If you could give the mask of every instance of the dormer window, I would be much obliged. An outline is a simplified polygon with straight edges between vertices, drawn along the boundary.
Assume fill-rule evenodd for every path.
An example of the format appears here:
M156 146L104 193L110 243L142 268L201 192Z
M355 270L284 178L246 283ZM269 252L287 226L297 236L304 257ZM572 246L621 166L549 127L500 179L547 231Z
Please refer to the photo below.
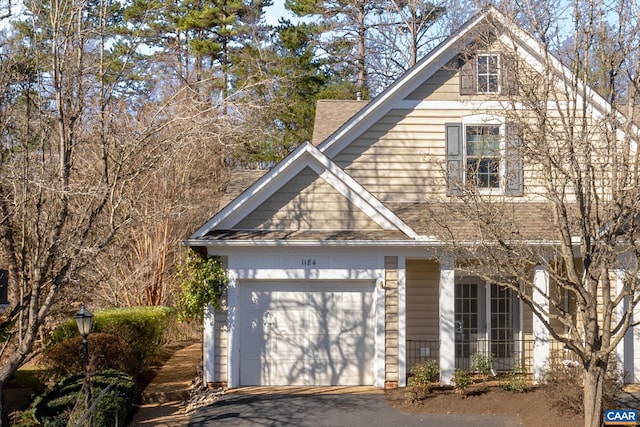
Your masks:
M498 93L500 85L500 56L496 54L480 54L476 56L477 63L476 70L477 93Z

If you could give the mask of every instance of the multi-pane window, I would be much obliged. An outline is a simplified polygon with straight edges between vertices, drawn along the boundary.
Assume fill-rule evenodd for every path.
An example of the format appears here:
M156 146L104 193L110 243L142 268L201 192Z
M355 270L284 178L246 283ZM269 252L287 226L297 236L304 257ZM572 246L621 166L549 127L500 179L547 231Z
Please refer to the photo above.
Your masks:
M514 335L512 307L513 303L512 293L510 289L491 284L491 352L493 356L500 359L509 358L512 356L513 346L513 333Z
M456 359L460 359L469 358L472 353L472 347L471 338L475 336L478 332L478 286L474 283L457 283L455 289L455 322L456 332Z
M465 127L466 149L466 183L481 189L487 189L500 188L500 127L495 125L474 125Z
M499 92L499 55L495 54L481 54L477 56L477 93L495 93Z

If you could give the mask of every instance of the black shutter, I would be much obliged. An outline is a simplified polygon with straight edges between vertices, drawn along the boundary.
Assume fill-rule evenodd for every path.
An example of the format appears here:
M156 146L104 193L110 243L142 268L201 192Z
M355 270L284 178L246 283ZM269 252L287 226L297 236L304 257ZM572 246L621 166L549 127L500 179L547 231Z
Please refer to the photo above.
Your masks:
M445 132L446 136L446 195L453 195L460 194L463 186L464 173L463 160L464 162L463 149L463 132L461 123L447 123Z
M8 297L8 279L9 277L8 270L0 270L0 305L4 305L9 304Z
M511 124L507 123L506 127L505 144L505 195L509 196L518 197L523 196L524 190L522 140L521 127L515 124Z
M460 87L460 95L469 95L476 94L477 92L476 65L475 56L461 54L458 58L459 65Z

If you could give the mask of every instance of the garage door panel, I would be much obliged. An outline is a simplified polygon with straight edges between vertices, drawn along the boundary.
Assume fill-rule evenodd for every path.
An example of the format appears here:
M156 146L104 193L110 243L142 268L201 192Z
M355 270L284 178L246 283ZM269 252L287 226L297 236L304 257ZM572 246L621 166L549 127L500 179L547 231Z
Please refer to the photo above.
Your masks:
M338 339L336 347L342 349L350 349L349 354L357 356L360 359L371 359L374 355L374 339L371 337L352 334L343 334Z
M273 372L274 377L269 385L277 384L283 381L288 385L308 385L308 374L306 365L304 360L293 358L279 359L275 361L275 372Z
M373 385L374 327L373 283L355 282L326 282L310 281L304 282L261 283L257 282L239 284L240 305L240 359L241 385ZM245 306L242 300L248 298L253 300Z
M282 310L299 309L307 307L307 293L302 291L296 292L277 291L275 294L274 302L271 307Z
M335 385L352 385L373 384L373 373L369 366L369 360L364 360L352 359L346 360L339 364L333 359L315 359L309 363L310 380L312 384Z
M339 312L327 310L320 312L316 312L311 309L307 311L308 318L307 333L339 333L341 330L341 315Z
M343 332L350 332L354 333L357 332L362 333L366 333L367 329L374 327L369 321L371 317L370 309L366 311L352 310L346 310L342 312L340 330Z
M307 354L307 348L304 336L295 334L279 334L275 340L276 346L274 349L273 355L277 357L277 360L292 359L299 360L303 360Z
M257 358L251 359L252 358L243 357L243 365L240 374L240 383L244 385L251 386L261 385L267 383L269 379L265 375L269 372L268 368L264 366L261 359Z
M325 291L321 292L307 292L307 306L312 307L318 310L335 310L339 305L341 299L340 296L333 292Z
M241 327L241 334L263 334L263 330L265 322L264 315L265 314L264 310L256 310L247 310L243 311L244 318Z
M246 295L243 295L241 299L241 307L245 307L268 308L273 304L273 296L270 290L266 289L262 290L254 290L246 292Z
M298 309L281 310L275 311L274 314L276 320L274 325L275 331L285 331L288 333L299 334L303 334L309 329L306 309L296 308Z
M355 310L359 309L362 310L369 310L372 304L372 296L370 292L365 293L361 292L353 291L342 292L342 306L346 308L351 308Z

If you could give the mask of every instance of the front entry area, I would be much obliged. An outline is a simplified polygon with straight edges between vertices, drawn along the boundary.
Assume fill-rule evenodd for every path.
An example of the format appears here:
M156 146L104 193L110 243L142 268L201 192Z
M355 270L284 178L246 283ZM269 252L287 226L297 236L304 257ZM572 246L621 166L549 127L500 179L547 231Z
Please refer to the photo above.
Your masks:
M370 281L350 281L342 282L309 280L305 281L247 281L239 284L239 291L240 385L374 385L375 325L374 283Z
M457 278L455 286L455 320L456 334L455 338L456 368L468 370L474 369L474 363L490 364L495 371L507 371L520 362L517 358L522 354L521 341L519 337L520 325L520 302L511 290L492 283L487 283L477 278Z

